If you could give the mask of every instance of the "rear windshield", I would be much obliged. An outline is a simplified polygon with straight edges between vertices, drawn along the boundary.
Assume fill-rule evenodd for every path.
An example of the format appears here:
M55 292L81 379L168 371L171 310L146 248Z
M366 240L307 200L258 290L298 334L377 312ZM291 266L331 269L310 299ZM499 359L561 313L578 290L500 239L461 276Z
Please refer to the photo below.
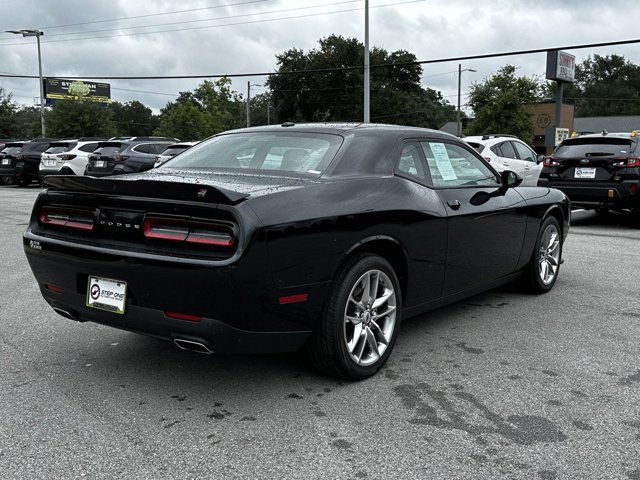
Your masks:
M57 143L51 144L51 146L44 152L50 154L54 154L66 152L74 148L77 144L76 142L72 142L68 143Z
M634 142L628 139L608 137L610 138L580 138L565 140L556 150L553 155L554 157L565 158L588 157L593 156L623 156L631 153L634 147Z
M186 150L191 147L185 146L169 146L163 151L162 151L161 155L166 156L174 156L185 151Z
M326 168L336 153L342 142L342 137L335 135L325 134L286 132L253 132L221 135L201 143L169 161L159 168L230 170L234 171L245 170L280 171L318 175Z
M485 146L485 145L474 142L466 142L479 153L481 153L483 150Z
M0 152L3 155L15 155L21 152L22 146L9 146L11 147L7 147Z
M93 153L97 155L107 155L105 156L117 154L124 150L130 144L121 142L100 142L97 149Z

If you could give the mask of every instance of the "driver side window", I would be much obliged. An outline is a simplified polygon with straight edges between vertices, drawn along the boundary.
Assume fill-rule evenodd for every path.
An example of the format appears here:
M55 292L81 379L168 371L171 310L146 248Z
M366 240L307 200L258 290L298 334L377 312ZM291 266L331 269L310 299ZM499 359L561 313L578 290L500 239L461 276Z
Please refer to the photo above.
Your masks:
M492 187L500 184L495 173L470 151L461 146L449 143L433 141L422 141L421 145L426 158L433 186L439 188L469 186L483 186Z

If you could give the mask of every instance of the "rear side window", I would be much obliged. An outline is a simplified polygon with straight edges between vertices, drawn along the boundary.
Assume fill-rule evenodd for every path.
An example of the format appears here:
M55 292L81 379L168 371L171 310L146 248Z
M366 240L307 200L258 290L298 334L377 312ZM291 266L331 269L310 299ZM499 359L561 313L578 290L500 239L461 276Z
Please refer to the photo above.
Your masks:
M444 142L426 141L421 144L427 163L433 186L437 188L472 186L496 186L499 182L494 172L481 160L468 150L461 146Z
M1 151L2 155L16 155L20 153L22 149L22 146L15 146L11 147L7 147Z
M507 158L516 159L518 158L513 146L511 142L507 141L500 144L500 148L502 152L502 157Z
M633 152L636 143L629 139L608 137L602 138L579 138L566 140L557 148L553 154L554 157L563 158L575 158L595 156L624 156Z
M156 153L155 149L153 144L140 144L133 147L132 150L139 153L144 153L148 154L152 153Z
M396 171L419 179L425 181L426 177L423 158L422 156L420 143L416 142L413 142L404 144L396 169Z

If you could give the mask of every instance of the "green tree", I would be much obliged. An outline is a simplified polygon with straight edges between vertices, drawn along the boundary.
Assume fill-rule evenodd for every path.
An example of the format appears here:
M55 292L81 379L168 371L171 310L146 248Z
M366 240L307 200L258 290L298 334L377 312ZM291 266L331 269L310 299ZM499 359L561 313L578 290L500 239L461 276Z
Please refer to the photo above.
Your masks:
M29 139L39 137L41 136L41 131L40 108L32 106L24 107L17 110L13 118L16 133L12 136L17 139Z
M275 114L273 122L294 121L360 121L363 116L363 72L361 68L292 74L283 74L288 71L330 69L363 65L364 47L358 39L332 35L319 40L319 47L306 52L299 49L290 49L276 56L279 75L271 75L267 81L271 94ZM443 99L439 92L421 86L420 81L422 70L420 65L405 63L416 62L415 54L405 51L389 52L381 48L373 47L370 53L371 65L395 63L405 64L391 67L372 68L371 73L371 117L374 122L396 123L427 127L438 128L442 123L455 118L455 109Z
M471 88L468 104L473 110L475 114L475 119L470 125L466 133L473 134L496 133L512 134L528 142L533 141L533 125L531 121L531 113L524 107L540 100L540 86L535 80L528 78L515 76L516 68L511 65L505 65L496 74L481 83L474 83Z
M64 137L101 136L108 137L117 134L112 118L112 114L110 110L94 102L89 101L69 100L67 101L58 101L48 113L46 117L48 135L55 137Z
M114 101L107 107L112 113L112 117L118 136L151 136L159 124L158 116L153 114L152 110L138 101L132 101L125 103Z
M4 89L0 86L0 138L13 138L18 134L15 122L15 116L18 109L16 105L12 100L11 94L7 94Z
M563 88L563 95L565 102L574 104L576 109L576 115L583 116L618 115L635 115L640 114L640 65L635 64L618 55L605 56L595 55L593 58L589 57L580 64L576 65L576 84L565 84ZM547 96L555 98L556 92L556 82L550 82L545 87L545 92Z
M207 80L203 81L193 92L181 92L179 97L174 101L168 103L161 111L159 118L159 125L154 132L158 135L174 136L183 140L201 139L229 129L236 128L243 124L243 110L241 96L230 89L231 81L227 78L222 78L214 82Z

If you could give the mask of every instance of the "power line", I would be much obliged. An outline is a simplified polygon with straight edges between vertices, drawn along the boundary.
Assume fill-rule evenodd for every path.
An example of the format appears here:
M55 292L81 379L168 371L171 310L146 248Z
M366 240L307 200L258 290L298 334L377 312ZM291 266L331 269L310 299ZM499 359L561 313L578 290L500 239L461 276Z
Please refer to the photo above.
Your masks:
M47 29L48 30L74 26L104 23L126 20L144 18L159 16L193 12L207 10L222 8L241 5L260 3L265 2L270 0L250 0L231 4L225 4L213 6L182 10L150 14L146 14L134 16L109 19L97 20L93 21L59 25L42 27L38 28L41 30Z
M271 72L237 73L192 75L156 76L116 76L110 75L100 76L96 75L90 76L76 76L50 75L50 77L70 79L91 80L99 79L110 80L149 80L172 79L202 79L226 77L230 78L284 75L300 75L305 74L328 73L343 71L362 70L364 66L347 66L318 69L298 70ZM371 68L402 67L438 63L444 63L457 61L492 58L542 53L552 50L572 50L621 45L636 44L640 43L640 39L632 39L606 42L561 46L502 52L466 56L452 57L405 62L371 65ZM0 74L0 77L11 78L38 78L37 75Z
M306 10L317 8L333 6L360 2L360 0L344 0L338 2L292 8L241 14L216 17L212 17L201 19L190 20L142 25L98 30L89 30L74 32L61 33L46 35L47 38L71 35L77 35L117 31L125 29L129 30L133 29L148 28L196 23L208 21L248 17L258 15L281 13L293 11ZM143 32L146 33L158 33L156 32ZM207 26L200 28L207 28ZM133 35L133 33L126 35Z
M244 25L269 22L277 21L312 17L358 11L362 10L363 6L356 8L327 12L275 18L232 23L175 29L152 31L154 32L136 32L111 35L87 37L81 37L69 39L63 39L48 41L42 41L42 44L46 44L85 40L124 37L131 36L148 35L162 33L166 33L205 29ZM401 2L389 4L371 6L370 9L424 2L425 0L410 0ZM8 46L31 45L31 42L27 42L13 43L8 42L4 43L0 43L0 46Z

